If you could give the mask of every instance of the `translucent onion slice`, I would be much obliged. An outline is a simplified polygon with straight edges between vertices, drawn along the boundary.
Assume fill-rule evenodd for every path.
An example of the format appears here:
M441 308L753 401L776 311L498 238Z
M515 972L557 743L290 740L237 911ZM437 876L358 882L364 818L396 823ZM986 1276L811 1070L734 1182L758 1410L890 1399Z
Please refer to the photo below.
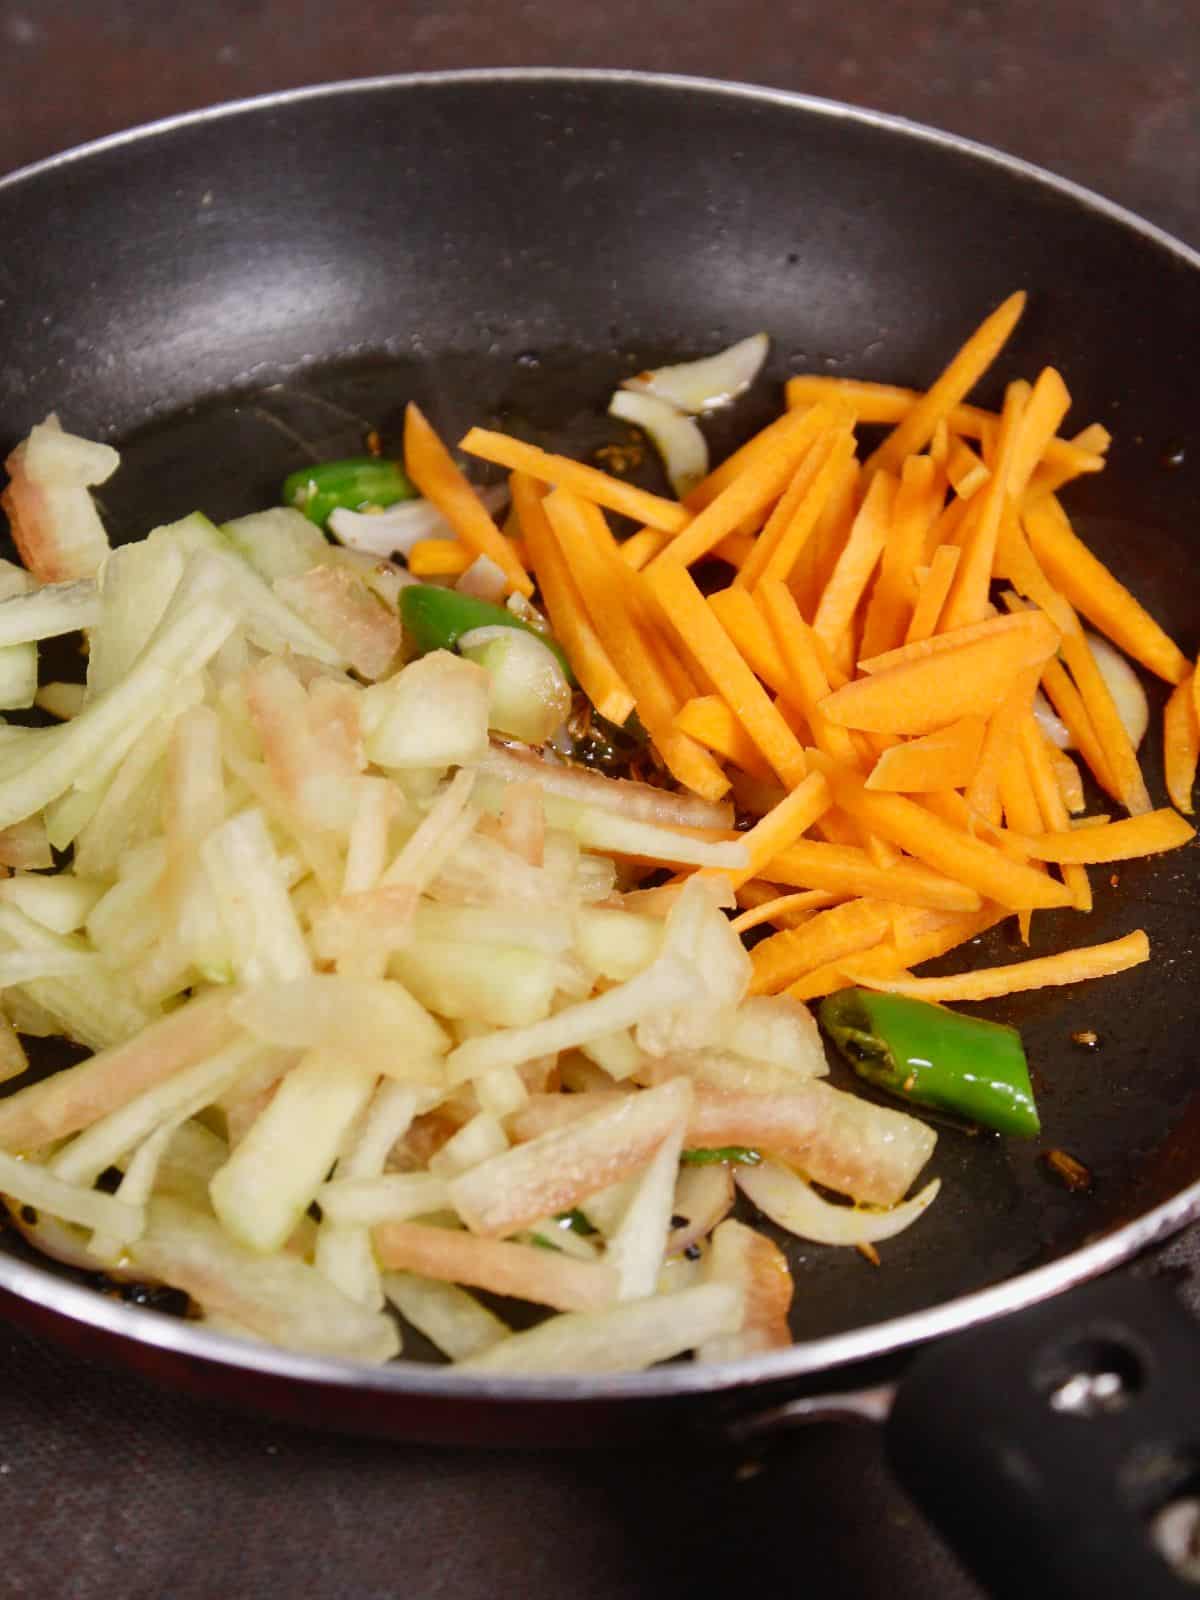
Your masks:
M767 356L770 341L765 333L757 333L714 355L684 364L668 366L645 372L624 381L622 387L628 390L653 395L686 412L697 413L727 404L744 391L757 376Z
M455 531L434 505L428 500L419 498L400 502L381 512L364 513L338 507L330 515L327 526L340 543L350 548L373 556L388 557L395 553L408 554L417 542L430 538L454 539ZM506 486L498 485L476 491L485 508L493 514L503 506L509 496Z
M1126 658L1107 639L1085 630L1085 638L1117 708L1118 714L1134 749L1138 747L1146 732L1149 721L1149 709L1146 694L1135 671Z
M708 474L709 456L707 443L697 423L670 403L649 393L617 389L609 403L609 415L637 426L647 434L661 458L673 491L681 499Z
M916 1195L885 1210L871 1210L831 1203L821 1198L803 1178L784 1166L766 1160L758 1166L739 1169L735 1181L751 1201L774 1222L796 1236L817 1243L840 1246L874 1243L896 1236L912 1224L931 1204L940 1189L940 1180L934 1179Z
M675 1257L709 1236L732 1208L734 1200L734 1183L732 1174L725 1164L714 1163L709 1165L680 1167L676 1183L672 1219L674 1224L668 1238L667 1257Z
M493 743L479 765L480 769L512 782L537 780L546 792L642 821L672 826L728 829L733 823L732 807L626 779L609 778L581 767L568 767L545 761L531 752Z
M1041 691L1035 695L1034 706L1034 715L1042 731L1059 750L1067 750L1073 747L1072 735L1066 725L1057 715Z

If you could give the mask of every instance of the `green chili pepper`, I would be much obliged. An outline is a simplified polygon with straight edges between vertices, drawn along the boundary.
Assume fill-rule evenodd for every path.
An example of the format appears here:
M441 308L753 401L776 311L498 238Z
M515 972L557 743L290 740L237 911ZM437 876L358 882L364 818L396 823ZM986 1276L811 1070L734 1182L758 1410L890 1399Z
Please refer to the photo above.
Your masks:
M563 649L552 636L542 633L503 607L455 590L435 585L407 585L400 593L400 615L404 628L421 654L440 649L454 650L460 637L474 629L492 626L504 626L527 632L539 639L555 654L570 684L574 686L576 681Z
M555 1220L571 1231L583 1237L588 1237L596 1234L597 1230L581 1210L577 1208L556 1215Z
M953 1113L1005 1133L1033 1137L1041 1130L1020 1035L1015 1029L904 997L861 989L845 989L828 996L820 1006L820 1022L857 1073L866 1080L918 1104Z
M761 1162L762 1158L760 1151L746 1147L730 1146L731 1147L685 1149L682 1153L680 1159L683 1164L693 1166L721 1163L755 1165Z
M330 513L339 508L358 510L365 506L383 507L416 497L416 490L398 463L392 460L367 456L326 462L299 469L285 479L281 492L282 503L300 510L314 523L324 528Z

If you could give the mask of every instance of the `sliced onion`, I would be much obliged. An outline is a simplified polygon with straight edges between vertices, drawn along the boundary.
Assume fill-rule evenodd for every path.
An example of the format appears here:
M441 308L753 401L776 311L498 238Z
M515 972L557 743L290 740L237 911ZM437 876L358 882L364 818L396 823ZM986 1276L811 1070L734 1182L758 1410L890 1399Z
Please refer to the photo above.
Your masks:
M728 1167L718 1162L710 1165L681 1167L676 1184L673 1215L685 1219L680 1226L673 1227L668 1237L667 1258L678 1257L693 1245L708 1237L732 1208L735 1194L733 1177Z
M655 396L685 412L698 413L727 404L744 391L756 378L768 354L769 342L766 333L757 333L714 355L691 362L647 371L624 381L622 388Z
M1146 694L1135 671L1126 658L1104 637L1085 630L1085 638L1115 704L1122 724L1135 751L1143 738L1149 724L1149 709Z
M341 544L370 555L387 557L397 552L407 556L416 542L432 538L454 539L456 531L429 500L419 498L400 502L380 512L364 513L338 507L329 516L328 527ZM481 502L491 515L507 501L508 493L505 485L475 490Z
M673 826L728 829L733 823L732 808L724 804L709 802L695 796L676 793L631 780L610 778L582 768L563 766L543 760L532 752L492 743L486 756L478 764L479 768L512 782L533 778L549 792L631 818Z
M1067 750L1073 747L1072 735L1065 723L1059 718L1041 691L1036 692L1033 709L1034 715L1042 731L1059 750Z
M661 459L674 492L681 499L708 474L709 456L707 443L699 427L691 417L680 412L674 405L649 393L617 389L609 403L609 415L640 427L650 438Z
M454 586L457 591L496 604L502 604L508 585L508 581L502 569L486 555L480 555L462 574Z
M805 1180L788 1168L766 1160L758 1166L740 1169L735 1177L738 1185L751 1201L775 1223L796 1236L821 1244L844 1246L875 1243L897 1235L913 1223L936 1198L941 1180L933 1179L916 1195L885 1210L870 1210L848 1205L836 1205L821 1198Z

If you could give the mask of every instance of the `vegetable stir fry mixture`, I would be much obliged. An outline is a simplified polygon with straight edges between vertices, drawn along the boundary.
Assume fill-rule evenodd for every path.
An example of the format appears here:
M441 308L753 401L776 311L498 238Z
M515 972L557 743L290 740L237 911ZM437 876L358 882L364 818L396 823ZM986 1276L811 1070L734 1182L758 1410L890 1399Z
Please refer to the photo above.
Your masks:
M0 723L0 1075L0 1186L15 1224L37 1247L79 1269L173 1286L211 1328L317 1353L383 1362L414 1328L454 1363L493 1372L629 1370L688 1353L712 1362L786 1345L793 1284L778 1232L867 1253L917 1220L937 1195L927 1110L1021 1137L1041 1130L1018 1033L938 1006L1121 972L1149 957L1145 933L943 978L912 973L1007 918L1092 907L1088 867L1184 845L1200 742L1194 667L1075 534L1058 490L1104 465L1105 430L1061 434L1070 396L1053 368L1009 385L999 414L965 403L1021 314L1020 294L990 314L925 393L824 377L793 377L782 416L714 468L698 417L756 382L767 339L628 381L610 411L650 437L678 499L499 433L472 427L460 450L509 474L500 489L477 490L417 407L408 407L401 464L377 454L301 467L282 485L282 505L218 527L198 513L112 551L90 491L117 470L117 454L46 419L11 456L5 504L23 565L0 564L0 707L42 709L44 725ZM1171 808L1153 809L1138 761L1147 702L1128 658L1174 685L1163 729ZM86 647L86 683L39 683L38 642L79 633ZM24 1035L73 1040L82 1059L48 1076L27 1069ZM811 1001L828 1035L868 1092L834 1087ZM1091 815L1082 769L1124 816Z

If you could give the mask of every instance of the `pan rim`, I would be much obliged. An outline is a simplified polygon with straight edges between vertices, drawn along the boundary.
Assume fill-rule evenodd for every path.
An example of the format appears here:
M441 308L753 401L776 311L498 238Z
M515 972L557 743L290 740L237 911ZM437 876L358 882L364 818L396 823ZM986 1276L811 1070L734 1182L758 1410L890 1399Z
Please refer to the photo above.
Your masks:
M544 1401L588 1403L725 1393L821 1375L925 1342L1041 1301L1114 1267L1200 1217L1199 1181L1144 1214L1053 1261L928 1308L734 1363L667 1367L639 1373L542 1377L473 1374L403 1362L374 1366L354 1361L303 1355L218 1334L166 1315L114 1301L37 1265L0 1254L0 1290L55 1316L185 1360L334 1388L428 1399L465 1399L511 1406ZM1200 270L1200 251L1133 211L1068 178L991 146L900 116L782 89L695 76L597 68L510 67L374 76L288 89L199 108L112 133L17 169L0 178L0 195L99 156L212 122L267 113L303 102L476 84L607 84L758 102L832 121L852 122L909 141L953 151L1054 192L1145 239L1193 269Z
M101 154L183 129L308 101L473 83L610 83L763 102L896 133L919 142L950 149L1056 191L1139 234L1195 268L1200 268L1200 251L1137 212L1083 184L997 147L903 116L824 97L767 86L703 76L622 69L517 66L500 68L462 68L425 73L385 74L296 87L215 103L118 130L14 169L0 177L0 192Z

